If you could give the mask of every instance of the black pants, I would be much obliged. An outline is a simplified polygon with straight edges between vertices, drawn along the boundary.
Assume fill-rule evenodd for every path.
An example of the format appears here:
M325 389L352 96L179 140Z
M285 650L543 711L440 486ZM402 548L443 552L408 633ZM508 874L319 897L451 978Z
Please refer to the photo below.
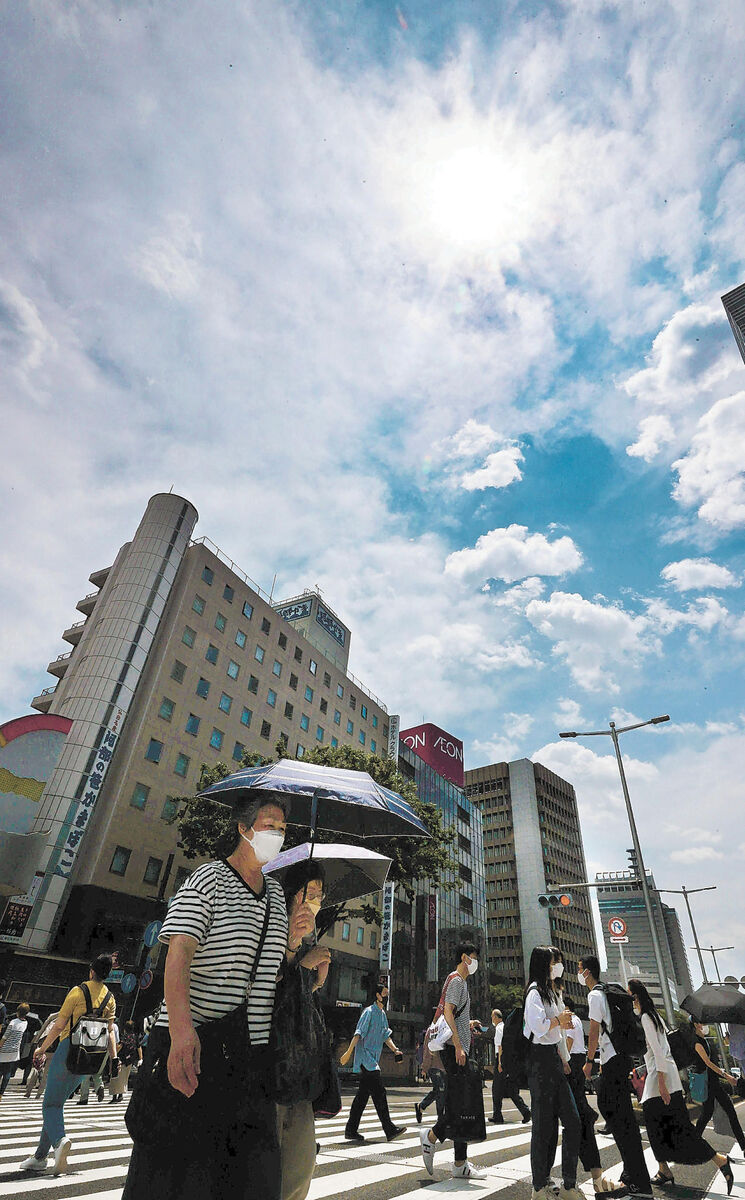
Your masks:
M457 1064L455 1051L451 1044L447 1044L440 1052L443 1065L445 1069L446 1077L454 1074ZM441 1142L446 1140L448 1136L446 1114L444 1110L442 1114L438 1113L438 1119L432 1130L433 1134ZM465 1161L467 1157L467 1142L456 1140L454 1144L454 1160L458 1163Z
M644 1156L639 1126L633 1111L628 1076L630 1064L624 1056L616 1055L602 1066L597 1085L598 1107L607 1124L622 1158L627 1182L645 1192L650 1191L651 1183Z
M438 1120L444 1116L444 1106L447 1083L447 1078L444 1070L436 1067L431 1067L428 1072L429 1079L432 1084L432 1089L421 1102L419 1107L422 1110L426 1109L434 1099L436 1106Z
M390 1135L396 1128L390 1116L385 1088L382 1083L380 1070L370 1071L361 1066L358 1090L351 1104L345 1134L357 1134L360 1121L368 1101L371 1097L386 1136Z
M556 1045L530 1044L528 1078L531 1100L532 1126L530 1158L533 1187L537 1192L548 1184L558 1141L558 1121L563 1125L562 1148L562 1178L565 1189L576 1187L577 1166L581 1136L581 1125L575 1102Z
M713 1115L715 1103L718 1101L728 1118L733 1134L741 1149L745 1150L745 1134L741 1126L735 1109L731 1099L722 1086L720 1078L712 1072L708 1070L708 1093L695 1127L700 1135Z
M595 1136L594 1125L596 1114L587 1101L584 1085L585 1078L583 1071L585 1060L585 1054L570 1055L570 1064L571 1072L568 1077L570 1088L574 1098L581 1124L581 1135L579 1157L585 1170L590 1171L600 1167L601 1163L600 1156Z
M521 1097L518 1082L515 1078L499 1071L497 1062L495 1063L492 1087L492 1093L493 1119L502 1120L502 1102L505 1097L509 1098L517 1108L523 1118L527 1117L530 1112Z

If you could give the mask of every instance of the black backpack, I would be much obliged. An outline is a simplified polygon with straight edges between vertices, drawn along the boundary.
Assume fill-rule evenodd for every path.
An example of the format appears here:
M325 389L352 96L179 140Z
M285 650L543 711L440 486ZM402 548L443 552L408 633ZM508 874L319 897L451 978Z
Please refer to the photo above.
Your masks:
M596 986L607 997L611 1018L611 1029L607 1028L605 1022L601 1022L602 1029L609 1037L616 1054L632 1058L645 1055L646 1041L640 1018L634 1013L632 998L621 985L614 983L603 983Z
M703 1064L695 1049L695 1036L688 1024L666 1032L671 1054L676 1065L680 1070L691 1067L695 1068L697 1063Z
M524 1078L527 1072L529 1047L534 1035L526 1038L523 1031L524 1019L524 1002L511 1011L505 1019L502 1041L502 1070L504 1075L519 1079Z

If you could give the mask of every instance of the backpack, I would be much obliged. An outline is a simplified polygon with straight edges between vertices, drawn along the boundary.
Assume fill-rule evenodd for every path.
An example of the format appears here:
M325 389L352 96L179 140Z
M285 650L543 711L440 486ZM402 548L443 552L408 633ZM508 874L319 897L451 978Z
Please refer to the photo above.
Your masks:
M523 1003L511 1011L505 1019L502 1040L502 1071L504 1075L519 1079L525 1076L527 1069L529 1046L533 1039L533 1035L526 1037L524 1033L524 1000Z
M696 1063L701 1061L695 1050L695 1038L692 1034L689 1025L666 1031L671 1054L676 1066L680 1069L695 1067Z
M101 1003L94 1009L89 987L85 983L80 986L84 994L86 1005L86 1011L71 1028L66 1063L69 1072L78 1075L97 1075L102 1068L108 1051L108 1021L102 1018L102 1014L111 998L111 993L107 990Z
M603 983L596 986L606 996L610 1010L611 1028L607 1028L605 1021L601 1022L602 1029L609 1037L616 1054L632 1058L642 1056L646 1049L646 1040L640 1018L634 1013L632 998L621 985L614 983Z

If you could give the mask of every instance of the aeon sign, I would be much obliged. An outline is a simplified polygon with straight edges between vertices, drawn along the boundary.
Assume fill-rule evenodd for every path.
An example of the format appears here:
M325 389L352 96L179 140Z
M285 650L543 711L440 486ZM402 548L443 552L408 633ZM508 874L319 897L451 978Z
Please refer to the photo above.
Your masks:
M442 776L449 781L460 787L464 786L463 742L431 723L426 723L401 732L400 737L403 742Z

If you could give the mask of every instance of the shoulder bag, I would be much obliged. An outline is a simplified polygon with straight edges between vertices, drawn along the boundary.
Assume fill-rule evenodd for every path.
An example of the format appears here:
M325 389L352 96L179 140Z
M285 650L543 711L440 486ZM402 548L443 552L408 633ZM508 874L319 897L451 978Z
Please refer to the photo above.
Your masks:
M269 1092L278 1104L289 1105L303 1101L313 1101L320 1095L327 1077L331 1054L323 1015L312 991L312 973L298 964L285 969L277 984L271 1029L269 1058L271 1069Z

